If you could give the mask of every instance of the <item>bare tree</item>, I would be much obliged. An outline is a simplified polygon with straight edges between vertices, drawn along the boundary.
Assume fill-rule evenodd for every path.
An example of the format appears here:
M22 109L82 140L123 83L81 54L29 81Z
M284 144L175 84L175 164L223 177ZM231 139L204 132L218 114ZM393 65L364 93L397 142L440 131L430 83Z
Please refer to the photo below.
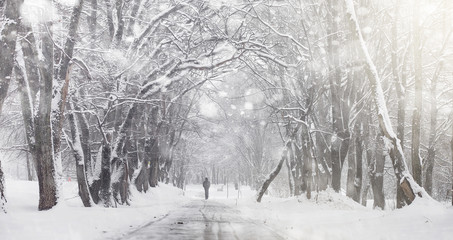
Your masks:
M429 197L421 186L416 183L408 171L403 151L402 150L400 141L397 136L393 131L389 117L378 73L374 64L370 57L369 53L361 33L359 25L356 16L352 0L345 0L348 20L351 25L355 26L353 34L358 38L361 48L361 50L365 58L365 68L368 78L371 83L373 98L376 108L380 127L384 135L391 143L388 148L396 176L403 190L409 204L414 200L416 196L423 197Z
M6 20L2 27L0 38L0 85L0 114L1 116L3 104L7 96L8 92L9 85L12 78L12 74L14 65L16 42L18 27L20 23L19 12L20 7L24 0L14 1L16 0L9 0L1 3L1 7L5 6L4 15ZM4 189L5 189L3 172L1 166L1 161L0 164L0 201L1 209L5 211L6 197L4 193Z
M422 170L420 152L420 140L422 103L423 101L422 91L423 87L422 70L422 56L421 33L421 28L419 25L419 1L414 1L413 21L414 43L413 41L414 60L415 82L415 97L414 101L415 103L415 107L413 112L412 125L412 143L411 154L412 172L414 179L418 185L422 185Z

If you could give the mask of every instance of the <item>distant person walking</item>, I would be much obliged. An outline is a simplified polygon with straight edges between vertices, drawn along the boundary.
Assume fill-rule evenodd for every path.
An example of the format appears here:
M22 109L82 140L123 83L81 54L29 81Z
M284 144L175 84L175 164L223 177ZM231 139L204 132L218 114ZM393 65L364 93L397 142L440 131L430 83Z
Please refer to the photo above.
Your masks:
M204 183L203 181L203 185L205 192L205 199L207 200L209 196L209 191L210 183L208 179L209 178L205 178Z

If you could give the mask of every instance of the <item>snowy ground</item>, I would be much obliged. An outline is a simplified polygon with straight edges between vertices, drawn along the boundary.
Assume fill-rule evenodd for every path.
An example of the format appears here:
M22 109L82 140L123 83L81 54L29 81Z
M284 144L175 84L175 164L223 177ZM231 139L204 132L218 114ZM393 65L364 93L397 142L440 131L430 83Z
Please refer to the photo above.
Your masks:
M212 188L211 194L214 201L218 201L237 208L243 216L265 224L278 232L281 236L286 236L290 239L365 239L369 240L398 239L452 239L453 233L453 210L451 206L446 207L439 203L429 200L418 199L411 206L397 210L373 210L362 206L350 199L331 191L327 191L313 194L313 199L308 200L304 197L284 199L264 196L262 203L256 203L254 199L255 193L248 188L242 187L239 200L237 198L238 192L231 189L231 184L228 192L229 198L226 198L226 188L221 191ZM197 195L196 186L188 186L187 195Z
M51 240L61 240L65 239L72 240L104 239L122 235L151 221L162 217L170 211L188 202L188 198L184 197L181 190L163 184L159 188L153 189L146 194L141 194L131 187L133 196L131 206L127 207L109 208L98 207L84 208L80 199L77 194L77 182L68 182L64 184L64 202L54 209L41 212L37 211L38 201L38 182L16 181L10 181L6 180L8 204L8 214L0 213L0 240L40 239Z
M257 224L266 226L288 239L446 239L450 239L453 234L453 208L443 206L436 202L419 199L410 206L403 209L391 211L387 210L383 211L366 208L341 195L328 191L313 195L313 200L308 200L304 197L283 199L264 196L262 203L255 203L254 192L243 186L239 194L231 185L222 187L213 185L210 192L210 199L216 206L224 204L233 210L229 212L238 214L241 219L251 220ZM162 184L145 195L133 191L132 206L106 209L102 207L84 208L77 194L77 185L73 182L65 184L65 200L58 208L43 212L37 212L38 194L36 182L14 181L7 181L8 207L8 215L0 214L0 239L4 240L15 239L115 239L135 231L151 222L163 219L168 212L180 211L182 205L203 206L192 203L201 202L204 196L201 185L189 185L184 193L180 190Z

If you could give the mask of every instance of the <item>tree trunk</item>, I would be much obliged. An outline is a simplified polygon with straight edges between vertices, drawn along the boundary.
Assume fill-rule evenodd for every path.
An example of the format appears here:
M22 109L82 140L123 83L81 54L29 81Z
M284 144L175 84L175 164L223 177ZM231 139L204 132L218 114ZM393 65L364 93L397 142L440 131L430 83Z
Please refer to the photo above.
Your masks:
M107 23L109 31L109 41L111 42L113 39L115 32L113 21L113 11L112 7L111 0L105 0L106 6L106 11Z
M33 163L36 167L35 141L34 134L35 129L33 115L33 110L32 101L30 98L31 94L28 90L30 89L28 85L25 81L24 73L20 67L16 63L15 70L17 83L21 98L21 107L25 130L25 138L28 145L27 161L27 169L30 169L29 156L29 152L32 155ZM28 170L29 179L31 174L30 170Z
M70 127L72 142L70 145L72 149L74 158L75 159L77 180L78 186L78 193L85 207L91 207L91 199L87 182L85 168L85 163L84 154L81 143L81 135L79 132L78 125L75 119L74 115L72 111L74 109L72 101L70 102L68 108L69 106L69 111L68 118Z
M15 55L17 33L18 29L18 24L20 24L20 17L19 9L24 0L7 0L6 3L4 13L5 20L10 20L5 23L2 27L0 38L1 39L0 56L0 115L1 113L3 104L7 96L9 86L12 75L14 63Z
M149 188L148 176L149 176L147 172L149 163L149 159L143 159L141 163L140 162L139 171L140 171L136 178L134 182L136 187L139 192L146 192Z
M378 207L383 210L385 207L385 198L383 190L383 179L385 160L385 156L382 149L384 149L382 141L382 137L379 135L376 140L375 153L372 160L369 171L371 172L370 176L370 180L373 193L374 202L373 207L374 208Z
M93 171L91 155L91 147L90 134L89 123L78 102L77 99L73 98L75 104L73 104L74 108L77 122L80 127L80 141L81 147L83 151L85 171L88 177L93 175Z
M151 138L150 137L147 144L148 148L145 149L145 153L147 157L144 159L149 159L150 161L150 169L149 184L151 187L155 187L158 185L159 169L159 144L157 139Z
M304 173L303 175L304 179L306 193L307 199L311 199L311 194L313 182L313 164L312 145L312 141L309 130L308 125L303 124L301 127L301 135L302 143L301 141L302 149L303 161L304 161L303 165ZM301 119L302 121L306 122L307 118L305 114Z
M39 185L39 210L46 210L51 208L57 204L58 196L57 196L56 173L54 160L53 147L51 124L52 97L53 83L53 42L51 33L46 32L42 37L42 51L44 57L40 69L41 76L39 102L38 110L36 120L35 135L36 147L37 173ZM48 24L47 29L51 28Z
M398 41L397 43L398 36L397 27L399 11L399 1L396 1L396 5L394 11L394 18L392 22L392 52L391 56L392 66L392 73L397 92L398 102L397 130L397 137L401 142L401 146L404 151L404 139L405 121L405 117L406 103L405 99L406 79L404 73L400 81L398 70L398 58L397 60L398 52ZM397 185L396 208L402 208L405 204L404 194L399 183L397 181ZM404 71L404 66L402 70Z
M298 165L298 161L295 152L295 148L297 147L292 141L288 150L288 155L290 164L291 172L292 179L294 183L294 196L297 196L301 194L301 190L305 190L302 188L304 188L303 184L300 178L300 174ZM258 189L258 184L257 187Z
M420 153L420 143L421 121L422 103L423 99L422 92L423 83L422 74L422 60L421 56L422 52L421 36L419 22L419 1L414 1L413 23L414 41L413 45L414 57L414 64L415 78L414 82L415 88L415 97L414 102L415 104L413 113L412 124L412 145L411 152L412 174L415 181L418 185L422 185L422 171Z
M437 81L438 75L442 68L443 62L441 62L436 71L431 82L431 113L430 115L431 119L430 126L430 135L429 140L428 155L426 161L424 165L425 171L425 178L424 187L429 195L432 195L433 179L433 171L436 153L435 148L435 144L437 136L437 99L436 95Z
M7 39L4 44L3 40L0 42L2 46L7 46L5 47L0 47L0 62L3 64L0 64L0 115L1 115L3 103L5 99L7 94L12 72L15 49L16 35L14 34L10 35L14 30L16 28L15 23L17 22L13 21L3 28L0 37L7 36L12 36L12 39ZM20 1L7 1L7 5L5 9L5 17L17 20L19 15ZM6 213L6 202L7 202L5 194L5 182L4 175L2 170L1 161L0 162L0 210Z
M331 148L332 174L332 188L338 193L341 189L341 171L343 163L346 157L349 146L349 133L345 127L345 122L348 121L342 113L344 113L342 101L340 94L341 88L341 81L342 75L339 60L340 53L339 50L338 24L335 18L339 16L338 9L338 4L334 0L329 0L328 4L330 12L328 15L328 39L330 66L329 73L330 71L329 81L331 96L332 126L333 132Z
M1 161L0 162L0 210L1 210L6 213L6 204L7 202L5 194L5 187L4 182L5 184L4 174L2 170Z
M380 79L375 66L368 52L368 50L361 34L360 27L357 21L353 1L351 0L346 0L347 17L351 25L356 27L353 33L357 39L358 38L361 48L362 53L365 59L366 67L365 69L369 80L370 80L373 99L375 103L380 127L385 136L390 140L392 146L388 149L389 151L396 177L402 188L409 204L415 199L415 196L424 197L429 197L419 185L414 180L408 171L403 151L401 147L401 143L397 136L393 131L387 109L383 91L381 86Z
M354 155L352 154L348 154L348 163L347 176L346 195L347 196L353 199L355 198L355 191L354 182L356 171L356 160ZM350 146L350 151L348 152L352 153L353 145L352 143Z
M129 205L129 187L128 174L129 168L126 160L115 156L112 160L112 167L111 186L113 199L115 200L115 203L125 204Z
M105 207L110 207L112 203L111 202L111 191L110 187L111 179L110 163L111 159L111 155L112 151L110 143L112 138L110 134L107 134L106 138L107 139L103 141L102 146L102 152L97 154L102 154L101 166L100 185L100 191L99 195L100 199Z
M118 24L117 25L117 29L115 35L115 45L118 46L120 45L123 35L124 29L123 9L123 0L116 0L115 3L116 12L117 16L117 20Z
M267 178L259 190L257 196L257 202L261 202L261 200L264 194L267 190L269 186L278 174L279 173L284 162L287 158L288 149L290 146L291 142L289 141L288 141L285 146L285 149L283 150L281 159L278 164L275 168Z
M330 161L330 157L331 155L322 133L318 132L316 134L317 158L321 165L324 171L320 171L321 175L319 177L318 189L321 190L325 190L329 184L329 182L331 179L331 174L330 169L328 164Z
M91 12L90 14L88 24L89 22L89 30L91 37L91 47L93 48L95 47L96 39L97 20L97 12L98 4L97 0L90 0L91 6Z
M431 82L430 96L431 100L431 109L430 118L431 116L430 132L428 154L424 167L425 171L425 178L424 187L428 194L432 195L433 181L433 170L435 162L435 154L436 156L435 146L438 133L437 128L437 115L438 111L437 106L437 84L439 77L444 65L444 60L440 59L433 76ZM452 33L451 29L450 31L446 36L441 50L439 55L442 56Z
M294 186L293 182L293 178L292 177L290 164L289 163L287 158L285 161L288 172L288 177L289 191L290 193L289 194L290 196L294 196L294 191L293 186Z
M356 124L356 131L355 131L357 135L355 137L355 152L356 150L355 160L356 166L354 184L354 191L353 198L356 202L360 203L361 192L362 188L362 176L363 150L362 135L360 127L363 126L359 120Z
M56 104L59 107L53 110L52 126L54 146L54 153L57 157L57 161L62 161L58 158L60 158L61 138L61 134L63 126L64 118L64 114L66 103L69 85L69 80L70 68L69 63L72 58L75 44L76 40L77 31L82 10L84 0L79 0L77 5L73 9L73 10L68 31L68 36L65 43L63 51L62 58L61 62L60 62L57 74L57 81L59 84L64 81L62 85L61 89L57 89L58 93L55 97Z

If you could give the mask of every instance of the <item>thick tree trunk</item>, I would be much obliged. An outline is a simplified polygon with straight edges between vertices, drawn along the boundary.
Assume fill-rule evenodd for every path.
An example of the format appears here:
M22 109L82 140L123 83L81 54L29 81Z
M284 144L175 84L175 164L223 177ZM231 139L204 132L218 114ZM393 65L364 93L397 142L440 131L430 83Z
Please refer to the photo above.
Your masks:
M33 181L33 173L34 169L33 164L30 160L30 153L28 152L26 152L26 157L27 173L27 180L29 181Z
M328 45L329 47L330 71L329 81L331 96L332 126L333 132L331 148L332 174L332 188L338 193L341 189L341 171L343 163L346 157L349 146L349 133L345 127L348 120L343 114L344 111L342 101L340 94L342 73L341 73L339 56L340 56L338 40L339 42L338 32L338 23L335 18L339 17L338 8L336 1L329 0L328 4L330 12L328 15Z
M102 154L101 166L100 185L99 197L105 207L110 207L112 203L111 202L111 185L110 187L111 179L111 173L110 169L111 155L112 151L110 143L112 139L111 135L107 133L106 140L103 141L102 146L102 152L97 154Z
M39 210L46 210L51 208L57 204L58 197L57 194L56 173L54 160L52 136L51 121L52 100L53 80L53 44L52 35L46 32L42 37L42 50L44 58L40 68L41 77L40 86L39 104L35 129L36 152L37 166L37 173L39 185ZM51 28L47 25L47 29Z

